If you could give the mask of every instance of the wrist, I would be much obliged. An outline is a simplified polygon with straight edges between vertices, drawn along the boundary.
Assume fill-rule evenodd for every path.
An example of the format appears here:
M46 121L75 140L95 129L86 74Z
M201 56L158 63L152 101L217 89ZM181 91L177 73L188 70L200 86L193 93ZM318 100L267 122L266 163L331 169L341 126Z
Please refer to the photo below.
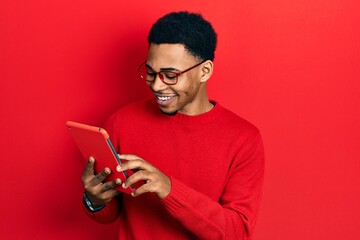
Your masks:
M89 211L94 213L99 211L105 207L105 203L104 205L97 206L93 206L92 202L91 201L88 197L84 191L83 198L83 202L86 207Z

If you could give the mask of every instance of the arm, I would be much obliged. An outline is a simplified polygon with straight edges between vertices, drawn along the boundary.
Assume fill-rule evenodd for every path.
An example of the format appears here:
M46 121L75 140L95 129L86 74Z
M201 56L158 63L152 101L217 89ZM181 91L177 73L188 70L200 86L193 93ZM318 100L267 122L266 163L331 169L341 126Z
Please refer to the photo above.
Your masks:
M86 197L92 208L99 209L94 211L87 206L86 201L84 201L84 207L88 216L89 216L96 221L102 223L110 223L116 220L119 214L119 208L118 203L115 198L119 193L118 191L113 188L121 184L121 180L117 179L113 181L104 182L106 178L110 173L110 169L106 168L103 171L96 175L94 173L94 167L95 159L90 158L87 164L84 172L82 177L82 181L84 186L85 192L84 197Z
M163 201L164 205L172 215L191 231L197 235L200 239L250 239L253 231L257 216L262 189L264 170L264 155L262 142L260 136L258 135L248 141L244 147L238 152L228 174L228 178L223 193L219 202L215 201L183 184L176 179L172 179L172 189L170 194Z
M142 169L125 182L125 187L141 179L148 182L134 192L134 196L147 192L152 192L156 193L169 213L186 227L190 231L201 239L250 239L254 226L256 220L261 193L264 167L264 159L263 148L260 136L255 136L244 144L237 153L227 175L227 178L221 198L217 201L191 188L174 178L170 177L163 177L161 172L150 164L136 156L132 155L121 155L122 158L130 161L122 165L121 170L136 168ZM152 178L157 175L162 176L161 178ZM170 186L169 190L166 190L166 186ZM169 184L166 180L170 180Z

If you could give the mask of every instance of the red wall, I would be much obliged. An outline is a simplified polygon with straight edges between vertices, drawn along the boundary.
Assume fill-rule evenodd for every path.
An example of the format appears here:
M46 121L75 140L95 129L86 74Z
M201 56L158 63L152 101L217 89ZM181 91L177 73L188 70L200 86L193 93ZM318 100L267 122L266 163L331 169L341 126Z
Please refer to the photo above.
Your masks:
M201 1L197 0L167 1L155 0L142 3L121 1L41 0L26 1L2 0L0 4L0 63L1 157L0 192L1 196L0 239L101 239L116 239L116 225L98 225L87 218L82 212L81 205L83 160L64 126L65 120L76 120L99 126L117 107L149 95L144 83L137 79L136 68L146 57L146 35L152 23L163 14L173 10L199 11L212 22L220 37L215 62L215 74L209 85L210 96L240 115L254 123L262 130L266 149L266 175L263 200L254 240L360 239L360 33L359 0L335 0Z

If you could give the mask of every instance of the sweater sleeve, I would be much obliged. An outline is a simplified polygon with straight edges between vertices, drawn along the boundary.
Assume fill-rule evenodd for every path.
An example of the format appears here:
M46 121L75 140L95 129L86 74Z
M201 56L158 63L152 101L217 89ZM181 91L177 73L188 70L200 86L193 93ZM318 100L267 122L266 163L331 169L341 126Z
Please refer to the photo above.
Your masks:
M248 140L246 144L237 153L228 173L227 181L224 187L223 193L219 201L215 201L207 196L187 186L176 179L172 178L172 189L169 195L162 200L163 204L170 214L181 222L185 227L196 235L200 239L251 239L251 237L257 216L258 208L261 196L264 172L264 154L263 147L260 135L258 135Z
M113 198L110 202L106 204L104 208L99 211L95 212L92 212L86 208L86 207L83 203L83 207L87 215L95 221L104 224L106 224L114 222L118 217L120 213L120 210L119 205L117 201L117 198Z
M120 215L121 203L121 195L120 197L116 197L112 199L109 203L106 204L104 208L99 211L95 212L91 212L83 203L84 209L85 211L88 216L97 222L105 224L114 222L119 216ZM116 136L116 115L114 114L105 122L104 127L105 129L108 133L112 142L112 143L115 147L117 150L119 144L118 139Z

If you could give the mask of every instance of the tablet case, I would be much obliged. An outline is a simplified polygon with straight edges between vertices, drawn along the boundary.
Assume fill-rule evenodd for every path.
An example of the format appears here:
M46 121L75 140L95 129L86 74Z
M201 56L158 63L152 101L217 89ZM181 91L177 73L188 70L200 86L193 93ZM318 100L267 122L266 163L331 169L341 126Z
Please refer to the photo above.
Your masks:
M125 162L119 158L114 147L111 142L108 134L105 129L76 122L71 121L67 121L66 125L86 161L91 157L91 156L95 158L95 174L100 172L107 167L111 169L111 174L107 177L106 181L114 180L117 178L121 179L123 183L127 178L133 174L133 171L127 170L123 172L116 172L116 166ZM141 185L141 182L138 182L125 189L120 186L116 187L115 189L129 194Z

